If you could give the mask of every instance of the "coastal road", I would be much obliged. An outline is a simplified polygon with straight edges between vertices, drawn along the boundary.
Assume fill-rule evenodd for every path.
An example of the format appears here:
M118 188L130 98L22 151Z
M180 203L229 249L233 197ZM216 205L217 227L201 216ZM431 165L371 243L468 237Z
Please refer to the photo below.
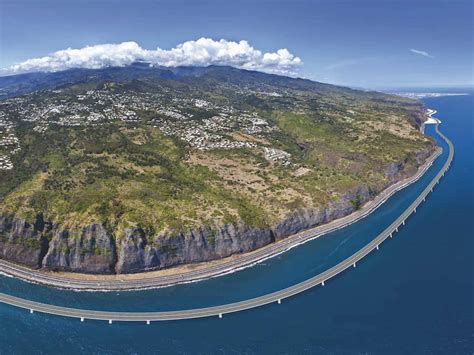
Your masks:
M280 303L284 299L302 292L318 285L324 285L326 281L347 269L357 265L355 264L374 250L378 250L381 243L398 231L412 213L416 212L417 207L423 202L451 165L454 155L454 148L452 143L439 129L439 124L435 125L436 132L447 144L449 148L448 158L441 169L411 205L388 227L369 243L348 258L327 270L315 276L300 283L278 291L248 300L212 307L175 311L151 312L122 312L100 311L62 307L32 301L0 293L0 302L27 309L31 312L38 312L76 318L83 320L88 319L103 320L111 322L115 321L131 321L146 322L197 318L215 316L221 317L226 314L245 310L276 302ZM304 239L306 234L301 232L298 237ZM385 201L381 199L376 206Z

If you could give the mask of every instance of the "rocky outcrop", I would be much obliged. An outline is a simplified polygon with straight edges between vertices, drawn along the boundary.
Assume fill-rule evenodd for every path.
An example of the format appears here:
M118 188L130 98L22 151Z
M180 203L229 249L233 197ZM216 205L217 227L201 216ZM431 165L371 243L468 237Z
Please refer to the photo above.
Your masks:
M169 236L165 235L150 236L146 237L142 229L126 230L120 239L118 251L117 273L127 273L164 268L176 265L214 260L236 254L255 250L274 241L272 230L268 229L258 229L250 228L242 224L227 224L221 227L214 229L207 227L202 228L186 233Z
M22 219L18 219L11 216L0 216L0 257L4 259L36 268L41 267L41 262L48 248L48 239L44 236L50 231L50 225L45 223L41 215L35 218L34 223L29 223Z
M434 144L432 147L428 148L421 149L415 152L415 159L417 166L422 165L434 151L436 148L436 146Z
M384 173L387 178L388 182L385 187L389 187L388 186L414 174L419 166L433 153L434 146L430 148L421 149L413 153L413 155L406 158L405 161L401 162L387 164L384 170Z
M53 270L69 271L85 273L105 274L114 272L114 266L116 262L114 240L111 234L107 232L103 226L98 224L92 224L77 230L55 230L52 238L49 244L49 248L43 260L42 267Z
M147 241L144 231L141 229L125 229L123 237L122 235L117 243L117 263L114 270L118 273L138 272L141 270L148 270L153 268L153 265L157 264L155 260L148 254Z
M370 199L370 193L368 187L364 185L361 185L349 191L343 195L336 201L330 203L327 207L318 209L302 209L291 214L273 228L276 240L278 240L301 231L307 229L320 225L345 216L355 211L358 207L366 202Z

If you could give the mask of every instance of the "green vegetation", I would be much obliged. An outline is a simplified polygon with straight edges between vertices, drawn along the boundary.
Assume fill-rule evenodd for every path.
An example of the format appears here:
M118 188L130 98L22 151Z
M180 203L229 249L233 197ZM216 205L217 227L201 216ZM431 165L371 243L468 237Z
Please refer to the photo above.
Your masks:
M416 152L433 148L433 143L421 135L415 127L424 109L415 102L382 94L361 92L314 83L242 72L238 76L232 71L224 78L212 72L199 78L187 77L181 80L150 79L115 82L96 81L63 86L61 92L43 91L4 101L0 107L3 119L12 124L21 149L10 156L14 169L0 171L0 213L11 214L30 220L39 213L57 225L73 227L102 222L118 236L125 227L141 227L152 233L170 233L185 232L203 225L214 228L220 224L242 221L251 226L262 228L273 224L291 210L324 205L355 186L366 184L373 191L378 191L390 181L383 171L389 162L417 166ZM249 143L245 147L198 146L196 137L188 138L187 126L199 127L207 125L216 116L226 117L225 124L212 123L208 131L227 141ZM287 161L273 160L265 155L265 148L274 148L289 154ZM47 107L50 115L38 120L23 120ZM87 97L90 90L100 93L100 100ZM91 112L103 118L90 124ZM362 205L358 198L350 202L358 209ZM63 106L55 112L49 108L59 103ZM91 252L99 256L103 252L96 247ZM195 105L196 100L203 100L211 104ZM213 243L215 234L210 232L208 242ZM257 117L265 123L251 123ZM0 138L8 133L0 128ZM113 103L104 102L110 97L114 99ZM213 144L210 137L204 144Z

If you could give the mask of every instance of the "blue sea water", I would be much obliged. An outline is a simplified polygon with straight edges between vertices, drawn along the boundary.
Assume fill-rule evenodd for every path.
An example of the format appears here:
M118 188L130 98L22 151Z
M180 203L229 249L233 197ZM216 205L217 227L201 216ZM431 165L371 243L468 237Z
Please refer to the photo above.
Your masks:
M456 151L453 165L434 191L394 238L384 242L378 252L374 252L351 269L328 281L325 287L317 287L283 302L239 313L224 315L223 319L213 318L145 324L109 323L96 321L81 321L36 313L31 315L27 311L0 304L0 354L135 354L160 353L205 354L210 353L227 354L376 353L474 353L474 237L473 114L473 93L469 95L424 99L426 106L438 110L437 116L443 121L441 128L454 143ZM377 235L407 207L441 167L447 156L446 144L439 142L445 148L443 154L421 180L398 193L367 218L339 231L327 235L298 247L254 267L225 276L197 283L141 292L103 293L72 292L34 285L0 275L0 291L30 299L74 307L114 310L166 310L215 305L256 296L288 286L312 276L344 259ZM430 125L425 133L435 136L434 129Z

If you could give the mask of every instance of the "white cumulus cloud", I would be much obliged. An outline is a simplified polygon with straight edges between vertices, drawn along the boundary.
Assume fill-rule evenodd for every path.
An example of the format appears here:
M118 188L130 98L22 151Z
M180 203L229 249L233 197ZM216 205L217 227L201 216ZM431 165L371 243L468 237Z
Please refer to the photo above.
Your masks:
M253 47L245 40L237 42L222 39L218 41L208 38L201 38L197 40L184 42L171 49L162 49L150 50L142 48L135 42L125 42L117 44L102 44L76 49L69 48L55 52L43 57L29 59L5 69L10 73L16 73L38 71L58 71L73 68L89 68L96 69L111 66L125 66L137 61L146 61L155 66L171 67L180 66L193 66L226 65L244 69L255 70L286 75L295 75L302 64L301 60L286 49L280 49L275 52L263 52Z

